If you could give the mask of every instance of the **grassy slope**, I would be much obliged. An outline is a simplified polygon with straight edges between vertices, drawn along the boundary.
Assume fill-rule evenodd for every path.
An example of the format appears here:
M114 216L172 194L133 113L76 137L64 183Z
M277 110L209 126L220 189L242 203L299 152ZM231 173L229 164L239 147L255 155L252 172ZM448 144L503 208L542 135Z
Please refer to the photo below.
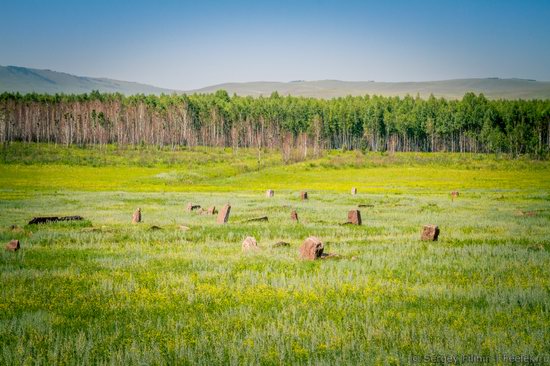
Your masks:
M0 364L16 364L31 360L49 363L154 363L158 361L200 364L225 363L392 363L407 363L414 356L473 354L493 357L516 354L549 357L550 199L550 169L549 162L512 161L483 156L402 154L391 156L334 153L316 160L285 167L277 154L264 153L262 171L258 171L257 152L241 150L237 156L228 151L200 149L176 152L149 150L92 150L15 144L3 153L5 164L0 165L0 242L21 238L23 249L17 253L0 254ZM310 263L297 260L297 247L308 234L323 239L329 252L341 254L341 259ZM184 212L185 204L191 201L205 206L232 203L231 223L223 227L215 224L215 218ZM56 224L29 228L23 224L35 214L81 214L91 221L77 224ZM417 240L422 223L438 223L443 231L440 242L424 243ZM360 203L373 206L361 209L365 223L360 227L341 226L347 211ZM240 244L246 235L255 236L263 250L252 254L241 254ZM143 210L144 224L128 225L131 214L138 205ZM260 215L269 215L269 223L238 223ZM300 202L296 193L305 187L310 190L310 202ZM291 242L291 248L272 249L269 245L282 239ZM289 223L290 209L297 209L302 223ZM462 195L452 203L447 192L458 188ZM275 197L267 200L262 191L275 186ZM356 185L360 195L349 196L350 187ZM177 229L181 223L192 227L188 232ZM163 230L151 231L150 225L162 226ZM14 223L22 229L8 229Z

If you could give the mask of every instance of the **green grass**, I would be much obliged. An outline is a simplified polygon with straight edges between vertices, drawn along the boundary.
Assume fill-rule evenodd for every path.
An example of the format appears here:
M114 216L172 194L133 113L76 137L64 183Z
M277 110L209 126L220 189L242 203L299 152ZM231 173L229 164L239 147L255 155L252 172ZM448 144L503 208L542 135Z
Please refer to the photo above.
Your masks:
M256 150L193 149L189 150L119 149L109 146L101 150L15 144L4 150L4 164L0 165L0 242L21 239L22 249L16 254L2 251L0 258L0 364L409 364L413 357L474 354L491 358L527 354L534 360L550 359L550 163L480 155L412 154L383 155L331 152L318 159L285 166L276 152L264 151L259 165ZM338 258L312 262L298 260L297 248L308 235L318 236L325 244L327 252L340 254ZM230 201L232 208L229 225L216 225L214 217L185 212L187 202L219 207ZM87 221L30 226L25 224L33 215L83 215ZM442 229L439 242L419 242L421 225L436 223ZM348 210L362 203L371 206L360 209L365 223L360 227L343 226ZM256 238L262 250L256 253L241 253L241 241L250 234ZM141 206L144 223L131 226L131 213ZM248 218L267 215L269 223L241 223ZM291 209L297 209L301 222L293 225L289 218ZM292 243L289 248L270 248L279 239ZM300 201L298 195L304 188L311 194L308 202ZM452 203L448 192L458 189L461 196ZM267 199L263 191L275 188L275 198ZM356 197L348 193L353 185L360 191ZM180 231L181 223L192 229Z

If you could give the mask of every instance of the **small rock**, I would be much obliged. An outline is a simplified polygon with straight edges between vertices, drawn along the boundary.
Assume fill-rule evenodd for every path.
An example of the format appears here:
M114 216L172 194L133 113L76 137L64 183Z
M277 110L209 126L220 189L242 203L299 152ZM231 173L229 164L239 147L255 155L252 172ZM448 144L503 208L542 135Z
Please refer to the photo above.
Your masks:
M428 241L437 241L440 231L437 225L424 225L421 237L421 240Z
M303 200L308 200L308 193L306 191L302 191L300 195L302 201Z
M294 209L291 213L290 217L292 221L298 222L299 221L297 212Z
M314 260L319 258L322 256L324 247L321 241L315 237L311 236L306 239L303 243L299 250L301 259Z
M14 252L20 249L20 244L19 240L12 240L6 245L5 249L8 251L10 251Z
M246 237L242 244L242 251L244 252L252 250L256 250L259 249L257 242L255 238L248 236L250 237Z
M452 191L451 193L451 197L453 201L456 197L457 199L459 195L459 192L457 191Z
M353 187L351 190L351 195L356 195L357 193L357 188Z
M220 224L224 224L228 222L229 214L230 214L231 206L228 204L226 204L221 210L218 215L217 219L217 223Z
M350 224L357 225L361 225L362 223L361 214L359 210L350 210L348 213L348 223Z
M215 206L212 206L207 209L207 214L210 215L215 215L217 213L217 209L216 211Z
M132 223L140 223L142 219L141 213L141 209L139 207L134 213L132 217Z
M195 210L200 209L201 207L200 205L196 205L192 203L188 203L187 207L187 211L190 212L191 212Z
M268 221L268 217L266 216L261 216L263 217L259 217L246 220L243 222L253 222L264 221Z
M274 191L270 189L266 191L266 197L270 198L274 196Z
M290 246L290 243L282 241L280 241L272 245L273 248L283 247L287 247Z

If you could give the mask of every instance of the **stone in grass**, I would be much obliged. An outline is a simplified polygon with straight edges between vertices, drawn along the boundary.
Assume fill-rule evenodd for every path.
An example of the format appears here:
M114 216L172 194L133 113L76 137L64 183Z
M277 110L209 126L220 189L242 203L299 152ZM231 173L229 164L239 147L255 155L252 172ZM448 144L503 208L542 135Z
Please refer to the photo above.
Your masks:
M231 206L228 204L226 204L221 210L218 215L217 219L217 223L220 224L224 224L228 222L229 214L230 214Z
M297 210L292 210L290 217L292 221L297 222L299 221L297 212L295 211Z
M302 259L313 260L321 258L323 251L324 247L322 242L318 238L311 236L306 239L303 243L299 250L300 256Z
M289 247L290 245L290 243L282 241L280 241L272 245L273 248L285 247Z
M207 215L215 215L217 212L215 208L215 206L212 206L208 208L207 211Z
M452 190L451 195L452 200L453 200L457 198L458 198L459 194L459 192L457 191L453 191Z
M246 237L242 244L242 251L244 252L254 250L260 249L259 248L257 244L256 238L248 236L250 237Z
M308 200L308 192L304 191L302 191L300 195L302 201L303 200Z
M201 207L200 205L196 205L192 203L188 203L187 207L187 211L190 212L191 212L195 210L200 209Z
M436 225L424 225L421 237L421 240L428 241L437 241L440 231L438 226Z
M6 245L5 249L8 251L10 251L14 252L20 249L20 244L19 240L14 239L16 240L12 240Z
M359 210L350 210L348 213L348 224L357 225L361 225L362 223L361 214Z
M354 186L351 190L351 194L354 195L358 194L357 193L357 188L355 187Z
M148 229L152 231L161 230L162 228L156 225L153 225Z
M266 197L270 198L274 196L274 191L270 189L266 191Z
M134 213L132 217L132 223L140 223L142 219L141 210L139 207Z

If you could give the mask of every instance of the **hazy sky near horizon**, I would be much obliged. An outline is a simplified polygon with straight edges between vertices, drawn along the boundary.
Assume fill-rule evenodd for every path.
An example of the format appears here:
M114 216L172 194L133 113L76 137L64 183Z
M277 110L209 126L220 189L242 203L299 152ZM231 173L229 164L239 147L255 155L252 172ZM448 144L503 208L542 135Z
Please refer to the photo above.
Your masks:
M417 81L477 77L512 77L550 81L550 0L477 0L359 1L331 0L279 1L245 0L223 1L141 1L100 0L92 1L44 0L0 1L0 65L13 65L67 72L73 74L141 82L174 89L187 90L225 82L313 80L327 79L393 81Z

